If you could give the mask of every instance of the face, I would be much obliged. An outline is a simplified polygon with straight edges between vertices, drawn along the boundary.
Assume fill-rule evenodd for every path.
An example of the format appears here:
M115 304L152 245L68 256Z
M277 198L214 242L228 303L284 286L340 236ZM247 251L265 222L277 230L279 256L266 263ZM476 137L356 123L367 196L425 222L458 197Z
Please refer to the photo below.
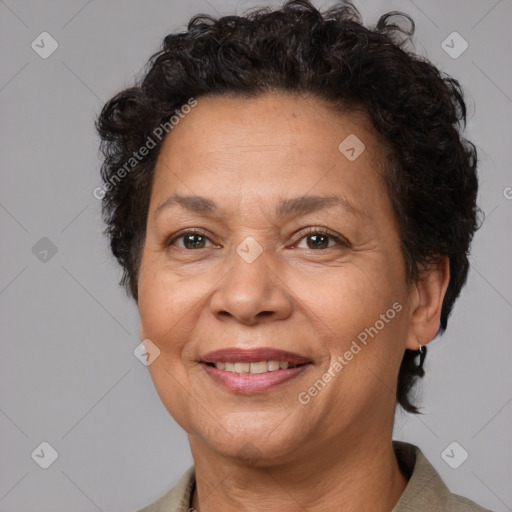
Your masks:
M155 171L138 283L141 338L150 340L161 352L149 368L154 384L168 411L188 433L192 448L225 457L238 456L250 445L261 464L282 462L332 449L333 444L391 433L398 369L411 332L411 318L416 295L407 284L396 221L380 175L383 158L380 143L361 114L333 112L314 97L268 94L251 100L225 96L199 98L197 106L170 132L161 149Z

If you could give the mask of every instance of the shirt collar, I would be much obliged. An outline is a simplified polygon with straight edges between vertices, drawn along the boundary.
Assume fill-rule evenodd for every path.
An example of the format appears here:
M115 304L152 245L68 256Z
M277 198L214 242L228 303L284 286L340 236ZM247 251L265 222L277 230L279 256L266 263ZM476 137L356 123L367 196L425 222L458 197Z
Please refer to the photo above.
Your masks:
M398 441L392 441L393 448L401 470L408 480L407 486L391 512L408 512L444 510L443 505L453 496L437 472L418 447L409 443ZM193 512L191 501L195 486L195 468L191 465L172 489L160 499L138 512ZM485 510L477 506L474 510Z

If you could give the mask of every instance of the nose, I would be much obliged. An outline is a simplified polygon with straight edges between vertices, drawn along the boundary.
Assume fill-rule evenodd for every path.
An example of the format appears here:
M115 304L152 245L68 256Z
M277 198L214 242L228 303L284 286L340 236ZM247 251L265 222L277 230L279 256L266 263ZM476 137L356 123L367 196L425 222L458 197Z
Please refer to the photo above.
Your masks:
M221 319L232 318L246 325L253 325L259 323L285 319L292 313L292 295L279 275L279 271L272 264L265 251L252 262L246 262L236 251L232 256L229 270L218 285L211 298L210 305L213 314Z

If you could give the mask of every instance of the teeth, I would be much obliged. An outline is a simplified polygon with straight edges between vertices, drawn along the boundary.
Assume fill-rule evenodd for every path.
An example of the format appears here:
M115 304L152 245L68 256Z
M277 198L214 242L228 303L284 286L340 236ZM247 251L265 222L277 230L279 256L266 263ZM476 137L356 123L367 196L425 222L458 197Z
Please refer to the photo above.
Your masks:
M250 363L250 373L255 374L266 373L268 370L268 363L264 361L260 362L252 363Z
M275 361L275 360L273 361L269 361L268 364L268 371L274 371L279 370L280 365L279 361Z
M280 361L273 360L269 361L264 361L248 363L242 362L219 362L215 363L215 367L218 369L240 374L244 373L259 374L275 371L282 369L294 368L297 365L291 365L286 361Z
M234 364L235 369L234 367L236 373L249 373L250 371L250 363L241 363L237 362L235 363Z

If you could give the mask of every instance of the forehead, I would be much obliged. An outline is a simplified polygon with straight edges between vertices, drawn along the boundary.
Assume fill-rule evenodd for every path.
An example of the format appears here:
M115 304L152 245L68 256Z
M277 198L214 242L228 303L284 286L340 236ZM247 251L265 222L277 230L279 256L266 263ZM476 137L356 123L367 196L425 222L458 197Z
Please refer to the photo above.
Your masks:
M375 195L384 192L380 176L383 150L377 137L362 112L340 112L328 107L316 97L280 93L271 93L253 98L244 98L231 96L199 97L196 105L171 131L163 143L156 166L152 195L152 204L173 193L206 196L216 195L224 204L235 197L248 204L275 197L297 196L310 192L316 195L330 195L336 191L362 204L376 200Z

